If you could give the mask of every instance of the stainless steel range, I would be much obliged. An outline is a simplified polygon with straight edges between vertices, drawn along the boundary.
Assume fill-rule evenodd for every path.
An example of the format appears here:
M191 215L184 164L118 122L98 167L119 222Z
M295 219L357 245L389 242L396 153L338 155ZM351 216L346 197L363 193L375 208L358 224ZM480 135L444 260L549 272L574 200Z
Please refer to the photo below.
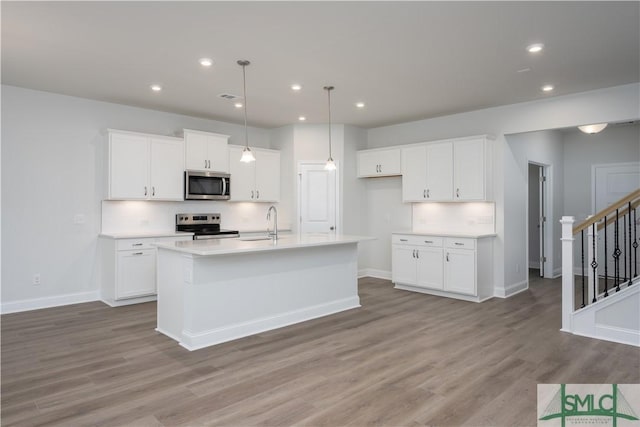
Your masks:
M186 232L190 232L194 233L193 240L229 238L238 238L240 233L236 230L225 230L220 228L221 218L220 213L198 214L185 213L176 215L176 231Z

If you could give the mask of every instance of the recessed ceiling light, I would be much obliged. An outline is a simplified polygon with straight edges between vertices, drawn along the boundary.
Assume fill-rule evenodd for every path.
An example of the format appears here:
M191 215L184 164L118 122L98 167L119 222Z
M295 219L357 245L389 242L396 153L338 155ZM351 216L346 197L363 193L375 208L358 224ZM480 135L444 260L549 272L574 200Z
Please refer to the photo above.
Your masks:
M306 117L304 116L299 116L298 120L301 121L306 121Z
M549 92L554 90L554 86L552 85L546 85L542 86L541 90L545 92Z
M243 104L239 102L238 102L234 104L234 107L239 109L240 108L244 107L243 106Z
M152 84L150 87L152 91L158 92L162 90L162 87L158 84Z
M531 71L531 69L529 68L525 68L517 70L518 73L523 73Z
M300 84L292 84L291 87L292 90L296 91L300 91L302 87Z
M199 58L199 63L204 67L210 67L213 63L212 59L208 58L201 58L200 60Z
M542 51L544 47L544 44L540 43L536 43L530 45L526 48L529 53L537 53Z
M364 108L365 106L364 102L358 102L354 105L358 108Z

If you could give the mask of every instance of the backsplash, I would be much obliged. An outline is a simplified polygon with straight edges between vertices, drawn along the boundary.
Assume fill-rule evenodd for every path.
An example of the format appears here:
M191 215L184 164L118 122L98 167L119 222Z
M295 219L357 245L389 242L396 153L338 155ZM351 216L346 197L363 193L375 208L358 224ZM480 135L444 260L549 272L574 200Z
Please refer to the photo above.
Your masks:
M461 202L456 203L417 203L413 204L412 216L412 231L417 232L447 232L481 234L491 233L495 233L495 203L491 202Z
M175 215L179 213L220 213L222 218L221 226L225 229L236 229L242 232L267 230L266 212L272 203L261 203L206 201L165 202L143 201L102 201L101 232L106 233L117 233L167 231L175 229ZM286 212L279 212L279 229L290 229L291 225Z

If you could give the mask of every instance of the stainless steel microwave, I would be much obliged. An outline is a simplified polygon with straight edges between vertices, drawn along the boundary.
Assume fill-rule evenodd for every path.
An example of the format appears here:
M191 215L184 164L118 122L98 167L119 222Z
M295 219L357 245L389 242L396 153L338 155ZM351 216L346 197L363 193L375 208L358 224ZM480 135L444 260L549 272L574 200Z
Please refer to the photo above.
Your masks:
M226 200L230 199L230 175L225 173L213 172L195 171L187 170L185 173L185 200Z

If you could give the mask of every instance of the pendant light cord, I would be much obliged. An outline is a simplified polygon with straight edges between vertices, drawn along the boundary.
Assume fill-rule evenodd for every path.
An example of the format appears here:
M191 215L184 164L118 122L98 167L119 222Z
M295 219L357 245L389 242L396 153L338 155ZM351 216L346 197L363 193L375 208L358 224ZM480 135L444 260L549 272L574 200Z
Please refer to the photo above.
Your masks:
M246 64L242 63L243 75L243 85L244 107L244 115L245 137L245 145L247 149L248 147L248 137L247 116L247 106L246 85Z
M325 86L324 89L327 90L328 96L328 101L329 123L329 159L332 159L332 149L331 130L331 122L332 124L331 115L331 97L330 92L335 88L332 86Z

